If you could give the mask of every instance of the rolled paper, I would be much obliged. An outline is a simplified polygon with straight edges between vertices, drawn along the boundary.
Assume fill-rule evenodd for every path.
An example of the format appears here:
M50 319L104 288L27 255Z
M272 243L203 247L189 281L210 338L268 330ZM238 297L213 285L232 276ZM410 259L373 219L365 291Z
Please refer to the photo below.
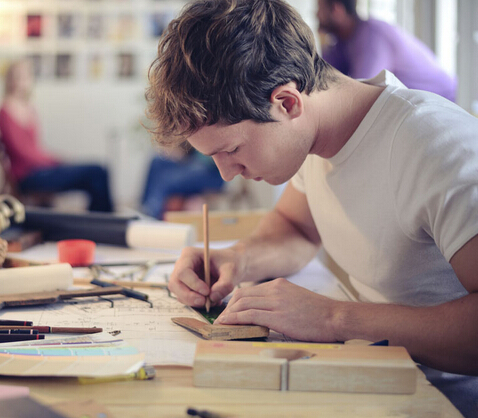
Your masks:
M45 291L66 290L73 284L73 271L71 265L66 263L37 266L0 269L0 294L5 295L9 294L41 292Z
M128 247L135 248L144 248L174 250L179 250L186 246L193 245L196 241L196 230L194 225L170 223L162 221L149 221L141 220L139 221L130 221L126 230L126 242Z
M142 219L137 216L121 216L113 214L99 213L74 214L58 212L41 208L26 208L26 219L23 225L26 229L40 230L45 241L54 241L70 239L82 239L89 240L99 243L139 248L174 250L179 250L186 246L193 245L196 241L196 230L194 225L170 223L163 221Z

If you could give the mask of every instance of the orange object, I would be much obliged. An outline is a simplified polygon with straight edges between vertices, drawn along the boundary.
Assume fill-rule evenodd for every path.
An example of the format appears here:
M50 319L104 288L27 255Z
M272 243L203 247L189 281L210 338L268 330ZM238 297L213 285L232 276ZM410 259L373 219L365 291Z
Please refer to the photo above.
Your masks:
M62 240L57 243L59 259L60 263L70 263L73 267L78 266L84 266L92 264L94 260L96 243L92 241L80 239L72 239L68 240Z

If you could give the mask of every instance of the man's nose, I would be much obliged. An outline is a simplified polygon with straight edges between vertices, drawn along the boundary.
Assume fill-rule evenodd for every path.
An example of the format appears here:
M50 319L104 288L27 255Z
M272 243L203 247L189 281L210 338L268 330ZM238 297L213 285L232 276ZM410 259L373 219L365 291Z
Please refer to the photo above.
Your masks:
M242 172L244 168L242 165L228 161L225 161L226 156L223 156L218 154L212 157L224 181L231 181L234 177Z

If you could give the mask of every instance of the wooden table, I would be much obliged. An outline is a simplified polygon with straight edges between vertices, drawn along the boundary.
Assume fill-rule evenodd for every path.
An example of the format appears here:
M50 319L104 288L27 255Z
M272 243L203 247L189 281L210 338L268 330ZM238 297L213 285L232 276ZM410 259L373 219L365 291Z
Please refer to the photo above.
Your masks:
M116 418L187 418L186 409L192 407L217 413L222 417L266 418L321 417L345 418L358 417L370 418L379 417L427 417L453 418L462 416L448 400L433 386L426 379L423 373L419 371L417 390L414 395L391 395L302 392L286 392L262 390L216 389L195 388L192 384L192 369L185 367L158 367L156 379L148 381L131 381L100 383L84 385L72 378L10 378L0 377L0 384L29 386L31 396L42 403L48 405L93 400L102 405ZM85 416L78 405L68 405L73 417L77 418Z

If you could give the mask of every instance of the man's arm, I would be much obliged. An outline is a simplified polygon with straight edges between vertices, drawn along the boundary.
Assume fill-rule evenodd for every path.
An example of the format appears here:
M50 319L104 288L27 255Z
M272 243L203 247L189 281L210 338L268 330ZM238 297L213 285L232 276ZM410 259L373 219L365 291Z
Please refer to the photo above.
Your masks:
M321 241L311 214L305 195L297 190L289 182L275 208L263 218L257 228L251 236L238 242L233 248L244 255L247 266L247 276L242 280L253 281L290 275L298 271L307 264L318 251Z
M478 375L478 236L475 236L452 257L451 264L457 276L469 294L462 298L432 307L422 308L415 308L393 305L367 304L359 305L355 304L345 305L339 308L335 328L339 337L344 339L361 338L372 340L388 339L392 345L404 345L416 361L441 370L457 373Z
M211 289L203 282L203 253L201 249L192 247L185 248L175 265L169 284L169 288L177 297L180 302L192 306L199 307L204 306L205 297L209 295L212 302L218 302L230 293L239 282L246 281L258 281L262 279L288 275L299 270L316 254L320 245L320 239L316 229L304 194L299 192L289 183L275 208L263 218L255 232L249 237L240 241L233 246L225 249L210 251Z
M357 338L373 341L388 339L391 345L405 346L416 361L441 370L463 374L478 375L478 256L478 235L461 248L451 259L451 263L459 279L470 294L462 298L432 307L408 307L399 305L334 301L301 288L281 279L268 283L236 291L227 308L218 319L218 323L227 324L254 324L266 326L300 340L321 342L344 341Z

